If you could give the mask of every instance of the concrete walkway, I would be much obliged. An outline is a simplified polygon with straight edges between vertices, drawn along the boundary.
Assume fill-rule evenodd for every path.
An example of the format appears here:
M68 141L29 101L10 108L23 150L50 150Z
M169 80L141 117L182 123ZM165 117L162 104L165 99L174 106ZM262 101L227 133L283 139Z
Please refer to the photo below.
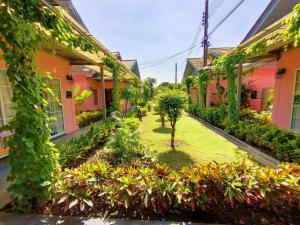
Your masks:
M0 209L8 203L9 203L10 199L7 190L6 190L8 186L7 180L7 176L9 172L10 168L9 164L8 164L7 160L2 159L1 161L0 159ZM1 222L0 224L1 225Z
M0 225L59 225L116 225L210 225L208 224L201 223L181 222L159 221L126 220L118 219L106 219L94 218L74 217L48 216L42 215L24 214L26 215L21 214L5 213L0 212Z
M90 127L94 124L94 125L98 125L102 122L100 121L98 122L97 122L83 128L81 128L78 130L72 133L58 137L54 139L52 139L52 142L56 144L70 141L71 139L80 137L80 136L85 134L89 131Z

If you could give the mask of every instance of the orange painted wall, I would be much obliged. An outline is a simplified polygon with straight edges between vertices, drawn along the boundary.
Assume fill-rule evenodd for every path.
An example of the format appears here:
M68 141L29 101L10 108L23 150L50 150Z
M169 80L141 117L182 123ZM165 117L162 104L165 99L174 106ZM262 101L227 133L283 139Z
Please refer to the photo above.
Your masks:
M93 94L86 100L82 106L76 106L79 111L98 110L102 109L102 98L101 85L101 81L92 79L87 77L85 76L87 75L75 75L77 76L73 76L75 84L75 87L78 83L80 86L81 91L86 90L96 89L97 91L98 103L96 106L94 103L94 96Z
M284 52L278 62L278 68L286 68L286 73L279 79L275 79L275 97L274 101L273 110L272 121L277 124L280 128L285 129L290 129L291 123L292 107L293 97L295 86L296 71L300 69L300 48L294 48Z
M94 96L92 95L89 97L83 105L78 107L79 111L98 110L102 109L102 88L101 81L91 79L91 78L87 76L88 74L84 72L80 73L77 69L76 75L73 76L75 85L76 87L76 84L80 84L81 90L88 89L91 87L98 90L98 105L94 105ZM112 80L106 80L105 83L105 89L111 89L113 88L113 84ZM120 110L125 112L125 101L121 100ZM123 82L120 82L119 87L119 91L126 86L127 83Z
M60 80L61 88L61 96L64 118L65 133L71 133L79 129L76 123L74 96L71 98L66 98L66 91L71 91L73 94L74 88L74 84L70 84L70 82L66 80L66 75L72 75L72 69L69 61L57 55L53 56L43 51L38 55L37 59L39 71L44 72L46 71L51 73L53 77L54 77Z
M54 78L59 79L61 84L61 95L62 103L64 118L64 125L66 133L71 133L79 129L76 123L75 109L74 98L68 99L66 97L66 91L71 91L72 93L74 89L74 85L69 83L66 79L66 75L72 74L71 65L70 67L69 61L57 55L54 56L42 50L37 56L38 72L50 72ZM6 67L4 60L0 60L0 68L5 69Z
M218 103L217 91L216 86L216 82L215 80L211 80L209 83L209 86L208 90L210 90L210 96L207 98L210 98L211 102L213 105L217 105ZM222 85L225 89L225 91L222 95L223 104L224 103L226 103L226 101L224 97L226 93L227 89L227 81L223 80L221 80L221 87Z
M262 101L261 96L263 89L267 89L274 88L275 84L275 74L277 70L277 65L275 61L274 63L268 64L264 66L262 66L258 68L252 73L248 75L242 79L242 83L252 90L256 90L258 93L258 97L257 99L253 99L249 98L250 102L250 104L249 108L255 110L259 112L263 110L261 106Z
M261 101L260 96L263 89L268 88L274 88L275 84L275 75L277 68L277 66L275 62L274 63L259 67L252 73L242 78L242 84L246 85L246 87L247 87L258 92L258 99L251 99L249 95L249 99L250 103L249 109L251 109L255 110L259 112L262 110L261 107ZM216 82L215 80L211 80L209 84L208 93L208 97L207 99L215 106L218 102L217 95ZM227 89L227 81L222 79L221 84L225 89L225 91L223 95L223 103L226 103L226 100L224 98L225 93L226 95Z

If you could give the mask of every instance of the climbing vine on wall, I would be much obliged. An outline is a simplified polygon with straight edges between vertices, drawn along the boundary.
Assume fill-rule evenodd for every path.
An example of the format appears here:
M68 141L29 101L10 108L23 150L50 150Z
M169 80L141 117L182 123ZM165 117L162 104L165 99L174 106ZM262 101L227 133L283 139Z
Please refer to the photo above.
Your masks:
M213 66L211 70L214 74L216 79L216 88L217 92L218 104L219 106L223 104L222 98L222 94L223 94L225 90L223 86L221 86L221 82L222 76L224 72L224 57L220 57L220 58L215 59Z
M209 79L211 72L210 70L201 70L196 78L197 83L198 81L199 91L199 96L198 103L201 108L204 108L206 104L205 103L205 95L207 86L207 82Z
M235 82L236 75L237 73L235 67L246 59L246 53L243 51L238 49L233 52L225 57L224 61L224 65L226 76L228 87L228 113L229 119L233 122L237 122L238 120L237 98L237 90Z
M3 58L7 65L7 75L12 86L13 96L12 100L16 114L6 127L2 127L2 130L9 130L14 134L5 141L10 150L9 159L11 170L9 177L10 185L8 189L14 202L14 208L18 211L27 211L41 203L49 196L46 185L53 177L58 166L57 161L58 154L54 146L49 140L50 133L49 124L49 118L47 110L47 102L43 97L45 92L51 95L51 90L42 82L41 75L37 70L35 58L39 51L42 42L53 43L58 42L67 45L70 50L78 47L85 51L96 52L97 48L89 41L82 37L78 36L60 14L52 11L48 8L42 7L39 1L35 0L7 0L1 3L0 18L0 47L3 53Z
M248 52L246 49L247 53L247 57L258 57L266 54L267 52L267 41L268 40L264 39L260 41L255 43L249 47Z
M193 84L193 77L187 77L184 79L184 83L185 87L188 97L189 104L190 103L192 103L191 92L191 91Z
M103 60L103 64L109 68L110 68L112 72L113 90L112 89L113 96L113 100L110 111L118 111L120 108L120 101L118 88L119 86L119 80L121 69L120 70L120 65L114 60L108 57L105 57Z

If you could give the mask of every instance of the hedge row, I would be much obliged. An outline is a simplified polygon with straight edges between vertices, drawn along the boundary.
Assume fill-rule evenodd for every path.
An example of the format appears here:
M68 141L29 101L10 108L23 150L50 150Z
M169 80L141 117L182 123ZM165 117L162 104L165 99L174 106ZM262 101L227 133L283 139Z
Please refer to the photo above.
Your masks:
M71 167L77 165L89 156L96 150L102 147L108 140L112 133L113 128L114 124L110 121L106 121L96 125L92 125L89 130L86 134L82 135L78 138L75 138L65 144L64 143L57 146L59 150L60 156L60 165L63 167Z
M300 136L291 131L286 130L282 130L269 122L268 115L261 115L253 111L246 110L241 112L239 123L233 125L227 118L227 111L225 107L211 107L206 109L202 109L194 105L189 107L189 112L214 125L222 129L240 139L265 151L278 159L278 160L286 162L293 162L300 163Z
M102 112L103 111L89 111L83 112L77 115L76 118L77 123L80 128L90 125L90 124L101 120L103 115Z
M299 185L300 167L295 165L287 165L278 170L253 166L242 162L222 164L212 163L187 167L177 172L167 167L158 164L151 166L145 166L133 163L117 167L112 166L106 162L101 161L96 163L87 163L75 169L62 172L58 175L56 183L52 187L54 191L53 201L47 207L51 208L52 213L69 215L93 215L107 210L109 213L120 212L122 217L138 215L159 215L160 218L167 214L176 212L180 219L185 213L200 212L218 216L224 222L244 224L243 218L247 218L249 224L260 224L261 216L266 214L271 219L270 224L288 224L289 219L296 221L295 217L300 215L299 211L300 189Z

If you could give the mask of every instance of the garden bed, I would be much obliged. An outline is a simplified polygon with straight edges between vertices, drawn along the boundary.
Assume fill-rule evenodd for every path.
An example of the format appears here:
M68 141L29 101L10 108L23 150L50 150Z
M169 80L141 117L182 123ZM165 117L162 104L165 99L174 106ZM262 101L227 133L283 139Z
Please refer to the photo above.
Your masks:
M174 169L158 162L151 149L141 143L138 130L139 121L133 118L120 118L116 117L114 122L109 121L92 128L86 135L65 145L60 152L66 151L63 160L61 159L62 170L58 170L55 178L49 186L49 193L52 197L41 207L31 208L28 212L48 215L97 217L103 215L115 218L184 221L215 223L246 224L272 224L276 225L287 224L296 225L296 221L300 220L299 206L300 194L299 184L300 166L289 164L283 165L277 170L261 167L241 161L237 162L220 163L214 162L193 165L174 170ZM14 201L3 210L10 213L14 207ZM105 144L106 148L96 151ZM73 157L77 155L81 157Z
M291 162L300 163L300 136L291 131L278 129L278 127L270 123L268 117L250 110L245 110L241 111L240 118L237 123L231 123L227 116L227 111L225 107L219 107L201 108L196 105L192 105L189 109L190 113L215 126L222 129L226 132L259 149L282 162Z

